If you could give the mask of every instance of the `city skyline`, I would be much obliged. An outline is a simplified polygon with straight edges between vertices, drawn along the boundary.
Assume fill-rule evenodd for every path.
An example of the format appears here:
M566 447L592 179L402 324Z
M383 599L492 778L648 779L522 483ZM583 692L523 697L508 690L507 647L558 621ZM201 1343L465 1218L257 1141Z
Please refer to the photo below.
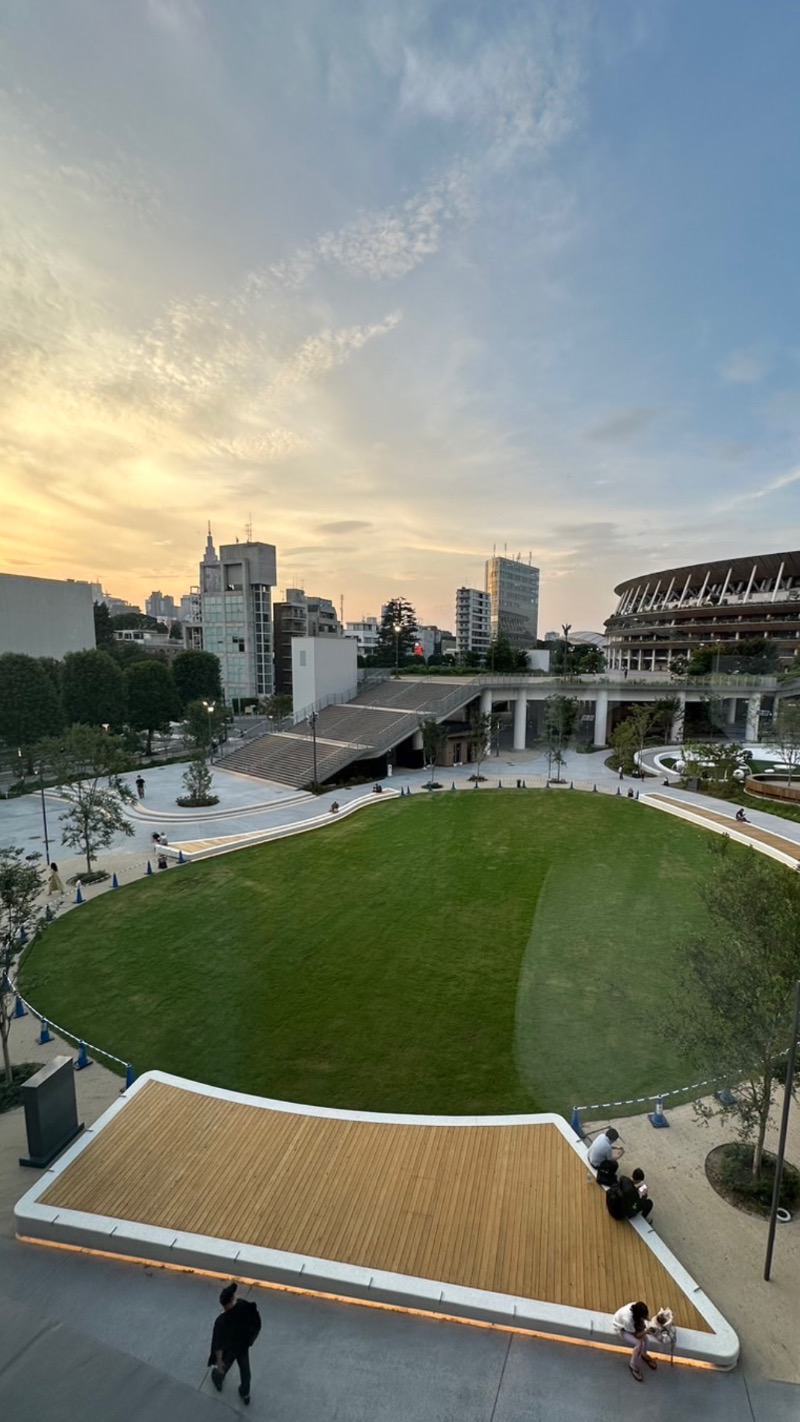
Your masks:
M12 573L93 581L139 605L155 587L179 597L195 582L209 518L218 544L246 536L278 546L278 581L345 601L345 620L358 620L395 594L411 598L422 621L452 628L458 586L484 587L484 560L505 548L541 569L540 633L562 623L598 629L614 609L614 585L647 569L785 547L799 505L800 371L794 319L797 113L793 58L800 40L800 10L783 0L764 11L738 0L663 3L493 5L355 0L345 11L302 0L288 9L251 0L218 9L199 0L151 0L127 7L35 2L4 15L0 64L0 161L4 198L0 251L3 435L0 441L0 567Z

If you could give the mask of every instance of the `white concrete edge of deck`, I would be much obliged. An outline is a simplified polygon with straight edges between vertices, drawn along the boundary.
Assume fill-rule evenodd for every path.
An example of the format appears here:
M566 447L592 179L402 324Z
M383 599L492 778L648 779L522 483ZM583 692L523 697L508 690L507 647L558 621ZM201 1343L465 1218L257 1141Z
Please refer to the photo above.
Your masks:
M318 815L286 825L267 827L260 830L246 831L229 837L229 842L212 845L205 849L187 850L178 841L173 848L182 852L186 862L194 862L261 843L268 842L320 829L338 822L357 811L372 805L400 798L400 792L389 788L385 788L381 795L376 795L372 792L357 799L341 804L338 812L332 814L329 809ZM196 835L188 843L204 839L221 838L224 836Z
M704 812L704 807L698 807L679 802L653 798L658 792L645 792L640 795L640 802L647 806L673 815L699 827L721 835L727 835L731 840L755 849L792 869L796 869L798 861L795 857L781 851L778 847L743 833L737 829L735 819L731 818L730 825L710 819ZM787 843L796 843L772 830L764 830L763 826L753 826L782 839ZM724 813L720 810L711 813Z
M125 1220L40 1204L40 1197L147 1083L155 1081L200 1095L274 1111L333 1119L397 1124L449 1126L552 1124L585 1164L588 1150L565 1120L554 1113L507 1116L428 1116L351 1111L285 1102L230 1091L155 1070L142 1075L28 1190L15 1206L15 1226L19 1238L106 1253L207 1272L398 1307L553 1334L586 1342L619 1344L609 1315L543 1301L469 1288L440 1281L388 1272ZM713 1331L679 1330L677 1355L724 1369L734 1368L739 1356L739 1337L647 1222L640 1219L621 1227L633 1227ZM657 1300L652 1307L666 1306L670 1300Z

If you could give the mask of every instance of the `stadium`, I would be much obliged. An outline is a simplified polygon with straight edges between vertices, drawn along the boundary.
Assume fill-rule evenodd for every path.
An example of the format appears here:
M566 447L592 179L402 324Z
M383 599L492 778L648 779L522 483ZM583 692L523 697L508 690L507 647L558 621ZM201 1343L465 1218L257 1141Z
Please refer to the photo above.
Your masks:
M636 671L666 670L701 647L715 646L720 652L720 670L725 670L724 657L735 653L736 642L764 637L777 643L779 666L787 667L800 649L800 550L698 563L635 576L614 588L619 600L616 610L605 623L608 640L607 658L609 669Z

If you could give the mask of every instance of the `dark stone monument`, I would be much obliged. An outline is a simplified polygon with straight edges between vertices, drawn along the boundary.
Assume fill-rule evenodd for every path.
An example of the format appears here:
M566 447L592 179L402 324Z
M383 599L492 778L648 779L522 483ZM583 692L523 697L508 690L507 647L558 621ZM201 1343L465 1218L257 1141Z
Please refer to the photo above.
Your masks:
M22 1091L25 1114L29 1158L20 1158L19 1165L37 1168L47 1167L84 1129L83 1123L78 1124L74 1071L72 1057L59 1055L22 1085Z

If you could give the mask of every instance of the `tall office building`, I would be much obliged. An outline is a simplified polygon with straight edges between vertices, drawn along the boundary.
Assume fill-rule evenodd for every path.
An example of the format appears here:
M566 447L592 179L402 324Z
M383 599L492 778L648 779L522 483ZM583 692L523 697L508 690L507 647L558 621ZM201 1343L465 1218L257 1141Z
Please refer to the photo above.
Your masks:
M467 653L474 652L484 656L488 649L491 638L491 598L488 592L462 586L456 592L456 634L457 654L462 660Z
M255 541L222 546L217 557L209 527L206 550L200 569L203 649L220 657L222 685L228 702L250 701L273 694L272 629L271 589L276 585L276 551L275 546Z
M539 569L522 562L519 555L516 559L494 556L486 561L486 591L491 599L491 623L492 639L503 636L516 651L536 648L538 624Z

